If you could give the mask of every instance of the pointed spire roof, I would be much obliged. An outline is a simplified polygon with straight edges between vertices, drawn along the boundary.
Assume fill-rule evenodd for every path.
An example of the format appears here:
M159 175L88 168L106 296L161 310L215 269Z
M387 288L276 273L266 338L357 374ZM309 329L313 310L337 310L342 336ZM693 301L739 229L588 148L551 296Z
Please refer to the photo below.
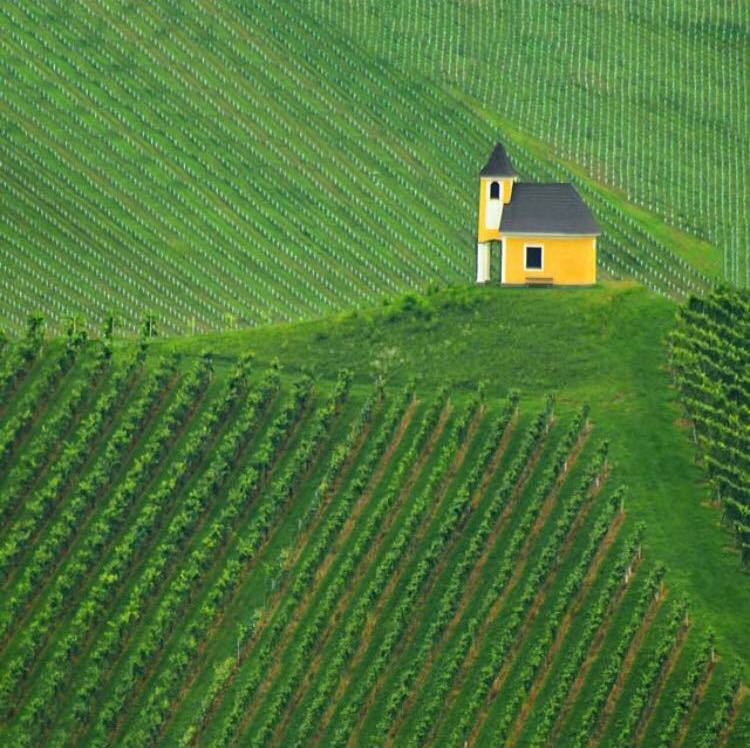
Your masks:
M498 141L486 164L479 174L483 177L516 177L517 173L512 166L504 148L502 144Z

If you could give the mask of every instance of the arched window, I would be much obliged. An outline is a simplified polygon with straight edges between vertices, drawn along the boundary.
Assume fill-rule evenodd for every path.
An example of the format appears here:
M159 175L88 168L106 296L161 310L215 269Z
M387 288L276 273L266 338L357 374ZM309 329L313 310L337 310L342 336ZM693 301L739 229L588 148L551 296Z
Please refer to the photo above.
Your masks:
M490 198L495 200L500 199L500 183L496 181L491 183L490 190Z

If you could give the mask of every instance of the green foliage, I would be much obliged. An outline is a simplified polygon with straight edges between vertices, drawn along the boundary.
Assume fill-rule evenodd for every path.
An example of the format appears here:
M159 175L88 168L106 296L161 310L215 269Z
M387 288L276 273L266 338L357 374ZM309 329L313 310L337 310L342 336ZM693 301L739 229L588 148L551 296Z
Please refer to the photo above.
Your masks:
M685 410L693 425L693 434L710 479L715 500L722 503L728 524L734 529L744 561L750 560L750 294L720 288L705 298L692 298L679 311L677 328L670 334L671 362L675 380L682 393Z
M713 631L709 631L703 643L691 663L684 683L680 688L677 693L668 722L659 736L659 748L668 748L672 745L678 730L693 701L695 692L701 680L705 676L707 667L711 664L715 656L715 644Z
M727 726L731 715L736 706L735 702L741 685L741 668L739 663L735 663L727 677L721 692L719 704L711 721L704 727L698 742L699 748L710 748L716 745L720 736Z

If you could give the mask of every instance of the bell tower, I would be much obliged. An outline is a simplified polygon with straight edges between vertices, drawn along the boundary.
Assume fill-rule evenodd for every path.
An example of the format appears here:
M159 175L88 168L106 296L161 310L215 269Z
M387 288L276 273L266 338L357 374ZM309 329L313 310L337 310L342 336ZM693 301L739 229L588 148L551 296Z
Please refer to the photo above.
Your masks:
M501 240L499 229L504 205L511 201L513 186L519 177L513 168L502 144L498 142L492 152L486 164L480 173L480 187L477 247L477 283L483 283L491 280L491 245Z

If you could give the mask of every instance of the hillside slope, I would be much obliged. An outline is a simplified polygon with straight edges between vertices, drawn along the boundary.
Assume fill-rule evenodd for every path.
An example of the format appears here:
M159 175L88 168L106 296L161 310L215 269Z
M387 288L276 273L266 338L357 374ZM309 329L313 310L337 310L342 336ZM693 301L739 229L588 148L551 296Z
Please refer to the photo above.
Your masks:
M133 342L116 343L111 363L98 343L52 344L21 358L7 345L1 352L7 397L0 413L3 439L0 642L2 738L14 745L95 745L251 745L440 744L605 745L682 740L694 747L712 735L731 745L745 728L747 703L737 678L748 679L750 590L717 510L703 502L707 489L669 384L663 340L674 321L675 305L636 286L613 284L582 292L455 288L313 322L225 334L153 340L144 356Z
M2 66L6 88L0 120L3 189L0 193L0 289L0 327L19 333L28 314L43 311L53 329L61 333L66 316L80 315L86 324L96 325L111 311L129 333L152 311L164 333L189 333L311 318L327 312L370 304L384 295L437 282L468 282L474 274L477 174L498 137L503 140L524 179L575 182L605 229L598 250L602 273L615 277L634 277L661 293L678 297L704 288L722 271L717 249L668 227L646 211L635 211L622 200L522 131L505 126L504 111L450 91L434 81L405 73L377 58L333 26L321 23L298 2L224 3L216 7L195 0L144 5L78 0L69 4L27 3L3 7Z

